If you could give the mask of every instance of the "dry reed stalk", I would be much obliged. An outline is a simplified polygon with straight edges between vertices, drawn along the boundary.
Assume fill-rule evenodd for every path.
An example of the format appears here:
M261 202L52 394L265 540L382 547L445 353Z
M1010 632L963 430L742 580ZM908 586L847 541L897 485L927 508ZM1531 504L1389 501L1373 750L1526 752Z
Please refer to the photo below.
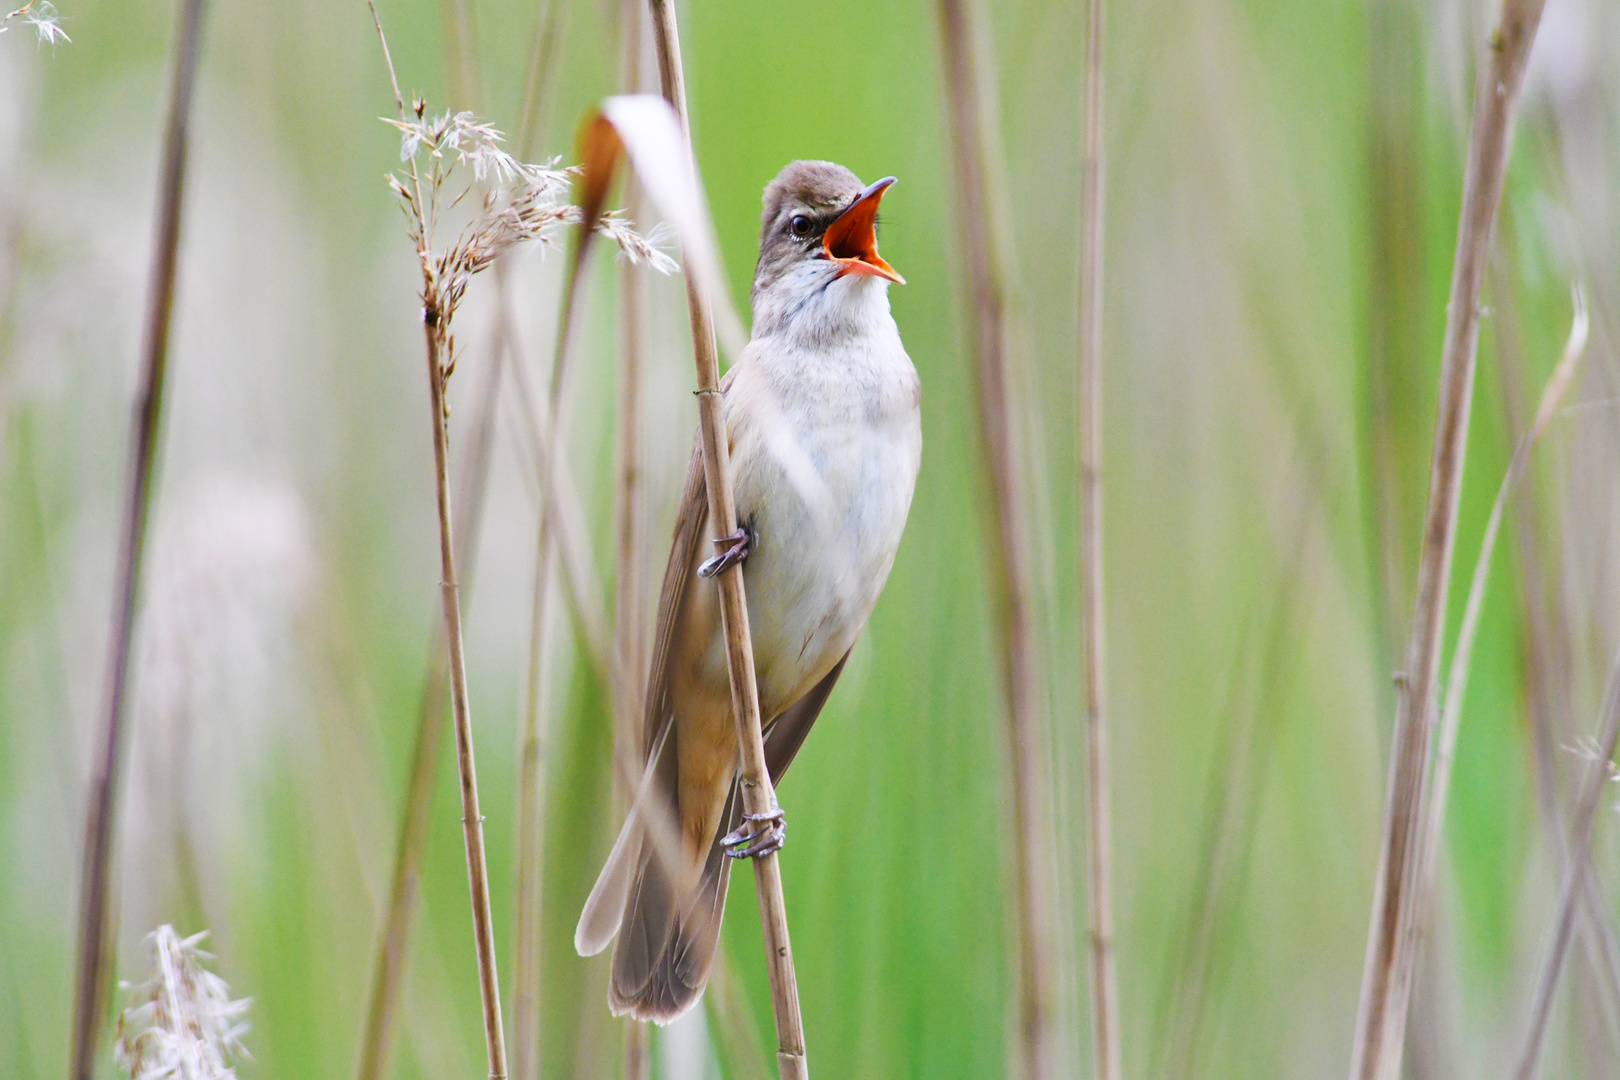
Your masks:
M1112 905L1111 815L1105 704L1105 621L1102 510L1102 473L1101 394L1104 194L1104 1L1086 0L1087 34L1084 148L1081 169L1080 225L1081 229L1079 361L1080 515L1080 572L1082 599L1083 666L1085 671L1088 799L1088 895L1093 1069L1096 1080L1119 1080L1121 1074L1118 1005Z
M449 484L445 390L451 364L449 318L429 308L423 320L430 389L441 570L441 590L448 649L452 711L462 803L464 838L473 911L475 948L478 965L487 1058L490 1080L504 1080L507 1073L483 831L483 819L479 806L469 699L468 695L454 551Z
M416 164L416 147L407 142L408 187L393 179L395 190L405 205L423 279L423 327L430 396L441 571L441 589L450 679L451 701L462 802L464 842L467 861L488 1070L491 1080L505 1080L507 1073L481 811L479 804L455 561L449 484L446 386L456 358L451 328L456 300L485 253L494 258L493 232L483 250L477 249L478 234L469 234L443 257L433 250L443 171L437 157L425 192ZM398 114L398 125L409 140L423 141L423 132L411 124L373 0L367 0L390 76ZM426 108L418 101L414 112L419 126ZM445 121L454 126L459 122L447 116Z
M1589 773L1580 791L1571 834L1552 941L1536 986L1525 1043L1514 1070L1515 1080L1533 1080L1537 1075L1552 1003L1573 927L1575 906L1588 863L1587 854L1605 784L1620 775L1613 762L1620 735L1620 653L1617 653L1609 674L1602 712L1604 725Z
M432 793L447 714L448 674L443 618L435 619L415 728L415 738L397 842L384 927L378 940L356 1080L380 1080L386 1063L395 1007L404 983L406 946L417 897ZM462 582L470 589L474 574L479 535L493 445L493 435L505 348L502 339L497 337L477 403L457 488L455 549L464 553L461 568Z
M761 815L775 811L777 804L764 755L755 669L742 572L735 566L716 574L740 753L739 784L745 815ZM719 383L717 346L710 299L703 284L689 271L686 280L694 347L700 427L711 529L719 536L731 535L738 528ZM809 1072L777 852L753 860L778 1038L777 1063L781 1080L807 1080ZM696 176L674 0L649 0L662 94L676 114L683 136L686 169Z
M182 0L173 61L153 257L143 334L141 372L128 462L104 702L82 854L71 1072L72 1080L88 1080L96 1070L112 966L109 903L113 865L113 839L119 782L125 758L130 656L140 595L140 580L150 518L163 406L191 112L199 52L202 0Z
M1377 878L1350 1071L1351 1080L1391 1080L1399 1074L1408 1004L1417 955L1430 742L1478 340L1480 290L1504 179L1519 92L1544 0L1506 0L1486 65L1482 66L1475 103L1441 369L1438 416L1411 637L1407 652L1392 744L1382 853Z
M1018 457L1007 331L1007 297L991 204L989 153L982 83L971 15L964 0L939 0L955 176L965 260L969 268L982 443L991 477L995 522L989 536L997 598L1012 755L1015 826L1019 993L1018 1038L1024 1080L1043 1080L1056 1075L1056 1040L1053 1025L1056 978L1052 963L1046 730L1041 712L1041 689L1026 530L1027 506Z

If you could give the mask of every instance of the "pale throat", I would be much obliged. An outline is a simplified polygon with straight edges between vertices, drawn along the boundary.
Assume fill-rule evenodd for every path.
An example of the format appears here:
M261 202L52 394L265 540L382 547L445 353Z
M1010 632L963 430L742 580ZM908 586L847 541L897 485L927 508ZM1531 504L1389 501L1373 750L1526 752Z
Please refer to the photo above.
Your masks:
M848 274L834 278L834 268L820 260L797 267L754 295L753 307L754 322L752 335L756 340L769 337L796 348L819 349L840 346L867 335L891 333L893 326L886 281L872 276Z

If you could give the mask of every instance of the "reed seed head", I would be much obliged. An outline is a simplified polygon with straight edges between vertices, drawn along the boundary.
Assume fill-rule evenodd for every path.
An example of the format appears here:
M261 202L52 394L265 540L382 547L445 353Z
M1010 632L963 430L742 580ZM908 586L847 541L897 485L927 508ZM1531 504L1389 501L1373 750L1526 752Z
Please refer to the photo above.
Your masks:
M149 936L153 957L154 973L151 979L133 989L131 1002L119 1018L115 1054L118 1065L136 1080L236 1080L231 1061L249 1056L239 1040L249 1029L243 1019L252 999L231 1000L227 983L202 965L212 957L197 946L207 931L182 939L171 925L162 925Z

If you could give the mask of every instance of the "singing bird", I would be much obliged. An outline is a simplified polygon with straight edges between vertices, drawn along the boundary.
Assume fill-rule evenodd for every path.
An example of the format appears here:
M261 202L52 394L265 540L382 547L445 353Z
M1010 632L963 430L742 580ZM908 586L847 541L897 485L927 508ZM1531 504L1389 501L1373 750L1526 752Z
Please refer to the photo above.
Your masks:
M734 537L711 537L701 446L694 446L659 602L644 721L645 771L629 815L581 914L574 942L581 955L597 954L617 935L608 998L613 1013L667 1024L699 999L714 961L732 858L755 857L780 848L786 833L780 810L745 822L737 785L739 754L716 586L707 579L740 561L744 575L767 762L773 783L780 781L834 687L890 573L909 511L921 455L920 382L891 314L887 287L904 280L878 253L875 216L893 177L866 186L847 168L821 160L790 163L765 189L758 264L752 289L753 327L750 342L720 385L740 529ZM706 542L719 545L719 553L704 561Z

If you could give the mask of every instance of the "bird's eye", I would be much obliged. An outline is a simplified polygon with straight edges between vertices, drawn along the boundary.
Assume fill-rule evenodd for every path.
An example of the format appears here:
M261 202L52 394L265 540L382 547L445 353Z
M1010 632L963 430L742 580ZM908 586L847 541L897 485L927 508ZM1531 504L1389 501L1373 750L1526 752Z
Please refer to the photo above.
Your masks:
M802 238L809 236L813 230L813 222L804 215L794 215L790 221L790 230L795 237Z

